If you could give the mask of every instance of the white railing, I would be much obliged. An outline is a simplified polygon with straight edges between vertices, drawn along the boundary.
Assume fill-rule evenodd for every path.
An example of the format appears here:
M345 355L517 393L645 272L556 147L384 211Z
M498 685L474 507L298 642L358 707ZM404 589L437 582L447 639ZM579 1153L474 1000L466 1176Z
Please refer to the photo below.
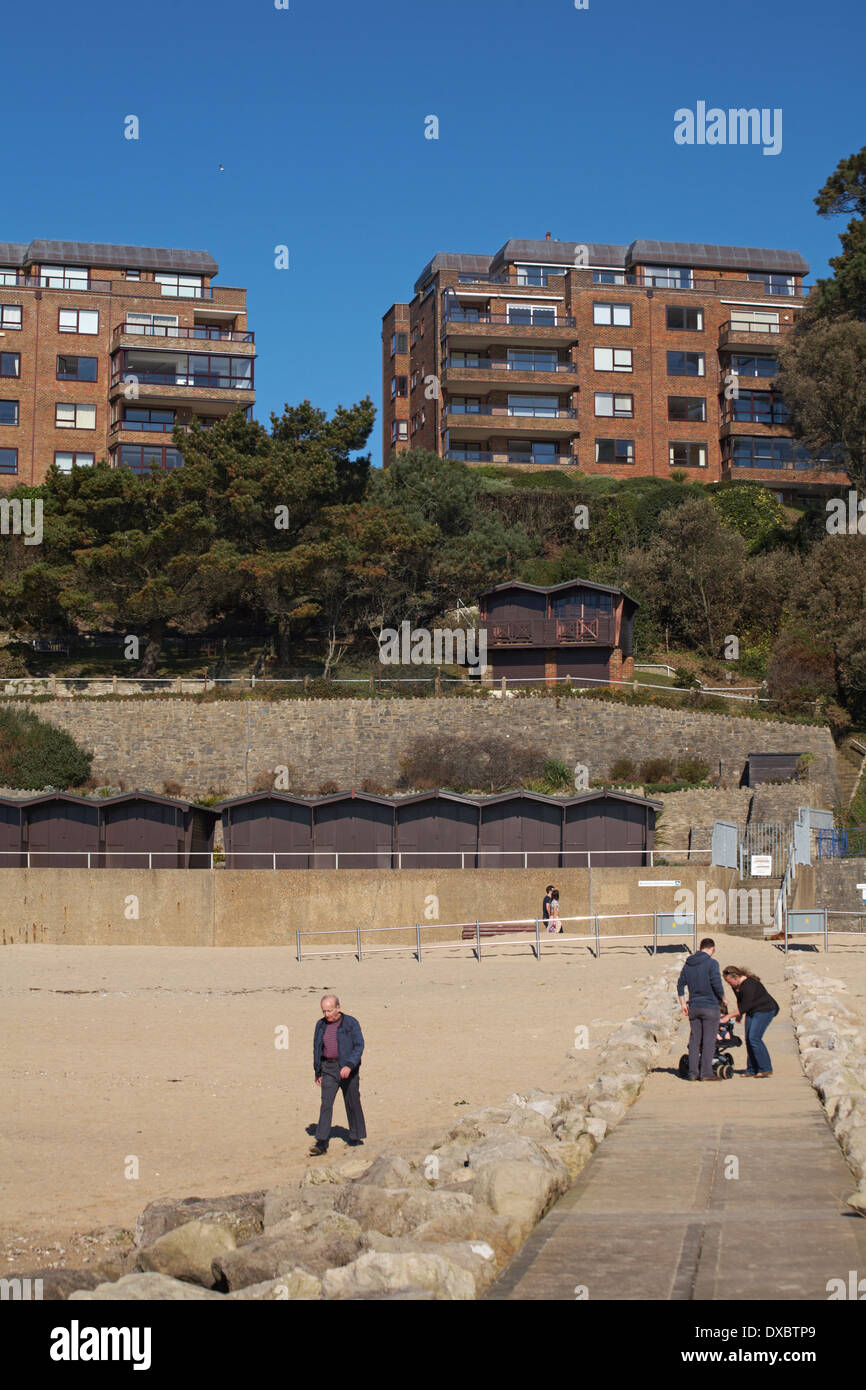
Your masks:
M630 865L613 865L608 867L652 868L657 866L656 856L668 863L671 855L685 855L688 862L696 862L699 855L709 864L710 849L559 850L511 851L497 849L460 851L376 850L341 851L318 849L286 851L258 850L182 850L148 851L130 849L77 851L62 848L34 850L22 848L0 851L0 867L22 867L31 868L46 867L110 868L112 864L100 862L112 859L141 860L140 868L159 868L161 859L164 867L226 869L229 861L251 859L266 862L250 868L272 871L300 868L312 871L354 867L351 860L376 858L385 862L373 866L377 870L403 870L403 859L433 861L431 865L412 864L411 868L437 867L437 861L460 859L460 868L574 868L592 871L606 867L604 860L610 856L630 856L634 862ZM76 861L69 864L45 863L59 859ZM510 862L474 863L483 859ZM9 866L9 859L26 862ZM552 859L573 861L551 864ZM303 860L301 864L281 862Z

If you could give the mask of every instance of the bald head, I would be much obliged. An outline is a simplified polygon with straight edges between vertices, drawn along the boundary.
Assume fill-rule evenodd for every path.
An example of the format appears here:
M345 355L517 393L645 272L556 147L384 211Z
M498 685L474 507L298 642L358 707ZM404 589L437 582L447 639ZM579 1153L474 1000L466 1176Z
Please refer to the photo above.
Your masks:
M337 1021L341 1017L340 1004L339 998L333 994L327 994L320 1000L321 1011L327 1023L331 1023Z

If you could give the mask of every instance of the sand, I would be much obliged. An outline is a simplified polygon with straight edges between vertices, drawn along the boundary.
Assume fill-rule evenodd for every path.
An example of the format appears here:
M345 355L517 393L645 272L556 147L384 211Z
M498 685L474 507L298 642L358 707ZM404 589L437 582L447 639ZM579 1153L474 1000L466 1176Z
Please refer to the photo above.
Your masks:
M336 990L345 1011L360 1018L366 1041L361 1088L370 1153L398 1141L418 1153L469 1108L502 1102L514 1091L572 1086L595 1076L599 1051L614 1025L637 1011L641 982L660 975L671 948L654 958L638 943L607 947L597 961L584 946L556 943L538 963L525 942L474 960L465 947L427 955L421 965L407 954L297 962L288 948L6 947L0 955L0 1031L5 1066L0 1084L0 1274L41 1267L84 1264L111 1247L117 1231L131 1228L146 1203L165 1197L212 1196L295 1182L312 1162L307 1155L319 1106L312 1066L312 1035L323 991ZM848 981L848 1005L866 1017L866 952L860 947L796 954L819 972ZM716 934L719 961L754 968L782 1001L785 957L772 945ZM348 1155L342 1098L336 1100L331 1157ZM589 1046L569 1061L577 1027L589 1028ZM274 1047L282 1028L288 1028L288 1049Z

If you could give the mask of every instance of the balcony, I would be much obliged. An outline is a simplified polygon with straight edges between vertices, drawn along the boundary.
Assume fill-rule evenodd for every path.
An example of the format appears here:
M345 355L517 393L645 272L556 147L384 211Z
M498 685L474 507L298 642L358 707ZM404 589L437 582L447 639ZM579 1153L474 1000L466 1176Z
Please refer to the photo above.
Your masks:
M735 322L728 321L719 328L719 348L732 346L757 347L777 347L783 327L787 331L787 325L772 324L758 318Z
M472 348L491 343L512 344L549 344L553 346L568 347L578 342L575 317L556 314L532 323L520 322L507 313L481 312L470 318L452 311L443 317L442 334L447 337L449 349Z
M547 648L562 646L614 646L614 615L603 615L592 618L580 618L566 619L536 617L499 621L495 619L484 619L488 648L533 647Z
M108 281L89 279L85 281L75 277L10 275L8 273L0 277L0 287L21 287L39 289L54 289L65 292L76 291L96 293L111 292L112 282Z
M464 408L445 401L443 408L443 428L462 438L482 438L494 431L501 433L506 431L512 437L527 438L537 436L548 439L552 436L569 438L577 435L575 424L578 414L576 409L560 409L552 410L548 407L540 407L536 410L499 405L482 404L479 410Z
M501 466L530 465L534 468L575 468L579 466L577 452L551 455L546 454L535 456L524 453L515 453L504 450L477 450L472 448L454 449L448 448L444 457L466 463L483 463Z
M577 363L559 362L551 364L511 363L504 359L488 358L480 359L477 365L456 363L450 358L446 358L443 365L443 385L455 391L465 388L470 391L486 384L491 385L507 382L511 385L517 384L524 377L535 385L550 385L562 390L566 384L568 389L574 389L570 383L562 379L576 377L578 373Z
M224 341L245 344L253 344L255 340L254 332L250 330L235 330L223 329L208 325L172 325L123 323L116 327L113 334L113 349L123 346L148 346L147 339L157 338L161 340L201 340Z

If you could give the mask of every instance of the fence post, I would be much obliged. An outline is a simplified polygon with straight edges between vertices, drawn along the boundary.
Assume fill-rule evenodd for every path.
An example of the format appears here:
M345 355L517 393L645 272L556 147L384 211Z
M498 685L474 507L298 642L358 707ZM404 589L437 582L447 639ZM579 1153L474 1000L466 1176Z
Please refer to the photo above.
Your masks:
M524 868L525 870L528 866L527 859L527 852L524 852Z
M362 957L361 930L359 925L356 930L357 942L357 952L359 963Z
M656 910L654 910L653 915L653 955L657 954L657 920L658 914Z
M506 693L507 683L507 679L504 675L501 679L501 691L503 695Z
M299 964L301 961L301 934L300 930L296 930L296 936L297 958Z
M539 919L537 916L535 920L536 938L536 955L538 960L540 960L540 934Z
M421 933L420 924L416 922L416 951L418 962L421 963Z
M87 851L87 868L90 869L91 867L91 853Z
M477 959L480 963L481 955L480 921L476 918L476 951Z
M276 871L276 855L274 851L273 856L273 871Z
M435 694L440 697L441 693L441 666L437 667L435 682Z
M599 919L598 913L594 916L595 927L596 949L597 958L600 958L600 942Z
M152 852L148 852L148 861L149 859L148 868L152 870Z

